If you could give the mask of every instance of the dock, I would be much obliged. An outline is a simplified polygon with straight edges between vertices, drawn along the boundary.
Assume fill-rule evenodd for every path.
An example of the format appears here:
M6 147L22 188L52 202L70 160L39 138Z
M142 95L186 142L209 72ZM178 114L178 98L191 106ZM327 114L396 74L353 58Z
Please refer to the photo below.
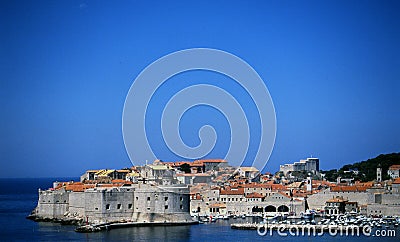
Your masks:
M191 221L189 222L183 222L185 223L179 222L149 222L145 223L141 222L115 222L96 224L92 224L84 225L80 226L75 229L76 232L85 233L97 232L114 229L116 228L135 227L156 226L169 226L190 225L197 224L200 222L196 221Z

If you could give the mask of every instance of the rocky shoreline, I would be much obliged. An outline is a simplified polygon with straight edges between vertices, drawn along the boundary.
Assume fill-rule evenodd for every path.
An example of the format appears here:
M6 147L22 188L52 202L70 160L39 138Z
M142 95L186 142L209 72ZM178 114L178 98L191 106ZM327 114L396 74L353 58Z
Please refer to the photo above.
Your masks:
M48 222L59 223L63 225L75 225L80 226L84 223L84 219L81 217L75 214L72 215L68 213L64 214L64 216L62 217L57 217L53 218L40 216L34 213L36 212L32 211L32 213L25 218L32 220L36 222Z
M36 222L46 222L59 223L63 225L75 225L77 226L75 230L76 232L85 233L97 232L101 231L110 230L116 228L134 227L151 226L170 226L191 225L198 224L198 221L180 222L132 222L123 220L111 222L95 224L91 223L86 223L82 217L76 215L66 214L62 217L52 218L47 217L39 216L33 212L25 218L32 220Z

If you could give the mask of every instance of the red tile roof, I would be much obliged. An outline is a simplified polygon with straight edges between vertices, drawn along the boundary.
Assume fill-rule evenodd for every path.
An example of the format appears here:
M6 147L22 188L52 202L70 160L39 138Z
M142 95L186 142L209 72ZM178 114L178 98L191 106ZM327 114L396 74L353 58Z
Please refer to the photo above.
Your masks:
M245 196L247 198L263 198L266 197L258 193L254 192L252 193L251 193Z
M341 198L343 197L335 197L337 198L333 198L326 201L327 202L348 202L348 200L346 199Z
M363 185L361 186L355 185L351 186L340 186L332 187L329 189L333 192L365 192L369 187L370 186Z
M395 164L395 165L390 166L389 169L390 170L400 170L400 165Z
M240 188L236 189L224 189L220 191L220 195L242 195L244 194L244 190L243 188Z

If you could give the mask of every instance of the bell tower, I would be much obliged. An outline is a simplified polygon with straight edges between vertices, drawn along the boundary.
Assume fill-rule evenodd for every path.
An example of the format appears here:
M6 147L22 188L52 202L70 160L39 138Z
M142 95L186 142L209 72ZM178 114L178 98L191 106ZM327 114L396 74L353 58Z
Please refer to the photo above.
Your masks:
M376 175L377 175L376 181L379 182L383 181L382 180L382 169L380 164L378 164L377 169Z

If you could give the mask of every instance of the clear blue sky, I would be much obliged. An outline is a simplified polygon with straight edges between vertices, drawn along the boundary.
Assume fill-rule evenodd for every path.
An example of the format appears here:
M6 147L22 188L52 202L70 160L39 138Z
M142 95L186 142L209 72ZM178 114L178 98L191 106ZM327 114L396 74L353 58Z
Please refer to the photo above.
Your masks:
M321 169L339 168L344 164L364 160L383 153L400 152L400 138L400 5L398 1L261 1L257 2L187 1L178 2L130 1L0 1L0 71L1 75L0 94L1 113L0 128L0 158L1 162L0 177L34 177L77 176L87 169L129 167L130 162L125 150L121 128L123 104L127 93L134 79L147 65L166 54L186 48L206 47L224 50L243 58L260 74L268 88L274 102L277 116L277 133L275 146L266 170L273 172L279 169L279 164L296 161L312 155L321 159ZM227 122L214 110L201 107L199 112L209 112L210 119L198 119L197 127L206 122L213 123L221 129L218 134L224 136ZM183 122L182 132L185 142L195 145L197 141L196 130ZM218 156L227 150L222 138L213 155ZM158 156L165 161L177 159L161 149ZM160 133L152 132L151 141L158 147ZM153 109L163 108L155 103Z

